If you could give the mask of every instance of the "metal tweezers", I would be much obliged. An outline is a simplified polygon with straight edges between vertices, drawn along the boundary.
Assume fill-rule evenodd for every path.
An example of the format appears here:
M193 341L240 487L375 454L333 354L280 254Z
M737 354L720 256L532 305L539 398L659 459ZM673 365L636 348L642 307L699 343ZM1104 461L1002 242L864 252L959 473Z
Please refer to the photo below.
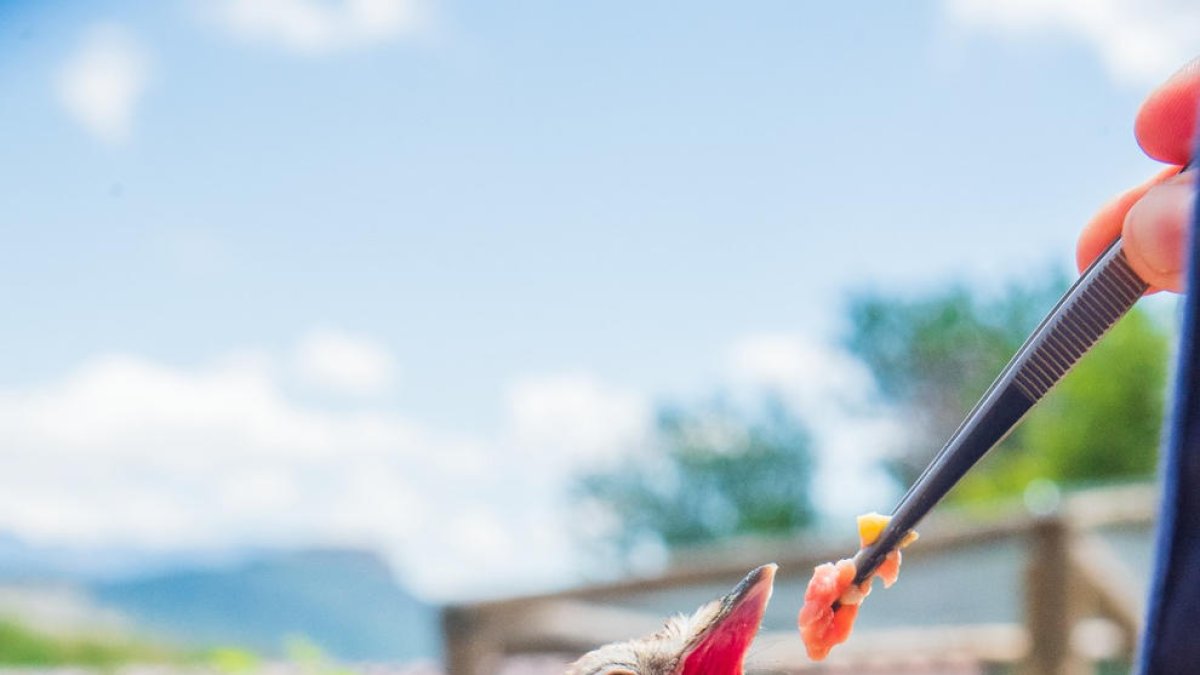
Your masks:
M1148 285L1129 267L1119 236L1094 263L1090 265L1042 321L898 504L888 525L877 540L856 555L856 585L868 579L902 539L990 449L1002 441L1021 420L1072 367L1148 290Z

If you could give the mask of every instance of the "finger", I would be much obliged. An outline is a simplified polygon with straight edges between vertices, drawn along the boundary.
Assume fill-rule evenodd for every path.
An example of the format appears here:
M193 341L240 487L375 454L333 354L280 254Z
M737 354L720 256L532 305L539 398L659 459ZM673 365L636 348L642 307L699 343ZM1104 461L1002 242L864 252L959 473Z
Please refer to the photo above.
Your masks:
M1171 167L1160 172L1147 182L1124 193L1104 206L1085 227L1080 236L1077 246L1077 264L1080 271L1085 268L1108 247L1111 242L1122 232L1127 214L1133 205L1146 194L1150 188L1178 173L1178 167Z
M1125 218L1122 237L1125 253L1130 265L1152 288L1182 292L1184 285L1188 233L1195 197L1195 173L1190 171L1167 180L1151 188L1129 210Z
M1182 68L1149 96L1140 109L1135 124L1135 133L1138 143L1149 156L1160 161L1180 165L1187 164L1193 149L1197 109L1200 104L1200 57Z

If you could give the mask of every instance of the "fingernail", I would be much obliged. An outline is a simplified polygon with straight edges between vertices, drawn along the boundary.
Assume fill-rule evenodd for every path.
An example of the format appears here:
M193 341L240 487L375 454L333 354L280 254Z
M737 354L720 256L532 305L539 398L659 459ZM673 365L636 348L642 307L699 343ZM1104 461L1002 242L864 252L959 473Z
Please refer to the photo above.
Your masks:
M1152 271L1160 275L1176 275L1183 271L1185 263L1186 232L1190 222L1195 188L1191 175L1167 181L1149 190L1130 210L1126 216L1123 235L1126 249Z

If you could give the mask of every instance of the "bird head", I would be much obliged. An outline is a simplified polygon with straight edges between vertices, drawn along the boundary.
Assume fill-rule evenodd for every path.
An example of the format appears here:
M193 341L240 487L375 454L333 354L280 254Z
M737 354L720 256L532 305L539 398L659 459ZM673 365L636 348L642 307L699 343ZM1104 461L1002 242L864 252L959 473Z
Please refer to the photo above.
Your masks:
M667 620L663 628L650 636L605 646L586 654L568 668L566 675L742 675L744 657L757 632L772 591L776 565L770 564L754 569L727 595L703 606L690 616L677 616Z

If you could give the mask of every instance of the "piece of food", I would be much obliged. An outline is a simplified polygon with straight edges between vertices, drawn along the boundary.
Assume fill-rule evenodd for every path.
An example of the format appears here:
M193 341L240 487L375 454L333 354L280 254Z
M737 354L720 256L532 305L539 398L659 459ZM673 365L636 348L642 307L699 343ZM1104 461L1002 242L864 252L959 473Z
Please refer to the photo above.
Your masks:
M809 658L813 660L823 660L834 646L843 642L849 637L859 607L858 603L841 603L835 610L834 606L851 587L856 570L852 560L841 560L836 563L827 563L817 566L805 593L805 602L799 614L798 622L802 638ZM858 599L866 596L863 592Z
M875 575L883 580L885 588L890 588L898 578L901 561L901 549L906 547L918 538L918 534L914 531L909 531L902 539L896 550L891 551L876 570ZM870 513L858 516L857 521L860 542L860 549L865 548L876 541L891 520L890 516L886 516L876 513Z
M877 576L883 579L885 587L889 587L897 580L901 559L900 549L916 540L917 532L908 532L896 550L890 552L874 574L860 585L853 584L856 568L852 558L817 566L805 593L805 603L799 613L798 620L801 636L810 660L823 660L832 648L848 639L861 603L870 592L872 580ZM872 513L858 517L858 528L861 548L867 547L877 539L890 521L890 517Z

